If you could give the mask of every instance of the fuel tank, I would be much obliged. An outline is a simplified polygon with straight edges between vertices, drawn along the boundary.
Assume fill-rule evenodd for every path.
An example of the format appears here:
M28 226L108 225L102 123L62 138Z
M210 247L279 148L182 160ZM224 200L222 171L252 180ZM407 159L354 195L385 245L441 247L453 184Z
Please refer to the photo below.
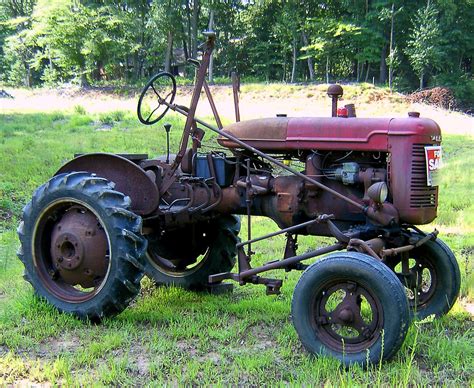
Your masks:
M245 142L251 146L267 152L276 152L311 149L323 150L390 151L390 145L389 136L427 136L428 138L440 136L439 126L431 119L415 117L401 118L351 118L333 117L329 118L307 117L276 117L270 118L258 119L235 123L227 126L222 130ZM240 148L237 143L223 137L218 137L219 145L229 148Z

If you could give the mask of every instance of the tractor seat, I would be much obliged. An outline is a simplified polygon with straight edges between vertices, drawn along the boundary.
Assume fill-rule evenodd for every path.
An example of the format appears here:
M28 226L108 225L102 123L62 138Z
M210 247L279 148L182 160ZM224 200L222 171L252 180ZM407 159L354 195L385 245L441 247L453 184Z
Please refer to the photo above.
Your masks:
M288 117L276 117L270 118L257 119L234 123L227 126L222 129L223 131L232 135L254 147L262 149L273 149L278 144L282 146L285 144L287 137L287 131L289 119ZM220 145L229 148L241 148L238 144L227 138L220 136L217 140Z

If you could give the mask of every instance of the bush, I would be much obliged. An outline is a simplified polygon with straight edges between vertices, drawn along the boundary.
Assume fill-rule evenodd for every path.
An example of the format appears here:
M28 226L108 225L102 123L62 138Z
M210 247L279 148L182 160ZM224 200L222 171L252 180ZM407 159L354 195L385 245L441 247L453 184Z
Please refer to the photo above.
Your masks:
M99 120L102 124L107 125L112 125L116 122L118 122L122 121L125 117L125 112L121 111L112 111L114 112L109 112L101 113L99 116Z
M457 107L460 109L471 112L474 111L474 78L465 73L460 71L456 73L444 73L436 76L433 80L433 84L438 85L444 85L452 90L457 103Z
M87 113L85 108L81 105L75 105L74 108L74 112L79 115L86 115L86 113Z

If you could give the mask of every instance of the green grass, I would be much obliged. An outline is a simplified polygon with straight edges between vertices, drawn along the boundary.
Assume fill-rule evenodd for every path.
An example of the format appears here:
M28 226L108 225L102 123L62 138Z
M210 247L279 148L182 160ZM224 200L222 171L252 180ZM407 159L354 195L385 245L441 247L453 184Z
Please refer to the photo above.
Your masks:
M437 321L418 322L411 327L404 345L393 361L364 370L355 366L346 371L333 359L311 357L303 350L289 317L292 292L300 273L273 272L268 275L286 279L280 296L267 297L261 286L235 287L233 293L222 295L193 293L174 288L155 288L148 279L144 279L141 296L120 315L98 326L81 322L57 311L34 298L31 287L22 280L22 265L14 256L18 245L15 230L21 210L37 186L43 183L74 154L96 151L159 154L165 153L165 133L160 126L147 127L139 125L133 113L122 111L92 115L79 106L71 112L16 114L0 114L0 385L44 383L71 385L200 385L204 384L237 385L317 385L344 386L471 385L474 380L474 324L458 302L447 316ZM472 257L474 249L474 205L472 198L474 153L474 140L458 136L445 136L444 145L446 166L441 187L439 218L427 230L438 227L442 237L454 250L460 263L462 275L462 298L474 300L474 279ZM256 263L263 263L281 256L285 240L280 236L257 245ZM173 124L171 149L176 149L181 133L183 121L169 115L165 120ZM255 217L254 237L276 226L270 221ZM301 251L329 240L306 237L300 243Z

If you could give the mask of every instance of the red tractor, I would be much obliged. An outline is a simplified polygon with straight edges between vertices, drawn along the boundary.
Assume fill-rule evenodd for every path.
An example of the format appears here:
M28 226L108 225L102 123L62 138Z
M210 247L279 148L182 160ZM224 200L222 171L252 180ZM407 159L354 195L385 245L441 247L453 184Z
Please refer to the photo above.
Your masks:
M141 122L151 124L158 122L170 109L185 116L186 120L179 148L175 155L170 155L169 135L166 156L149 160L146 155L87 154L78 156L63 165L49 181L37 189L31 201L24 209L18 232L21 244L18 256L25 266L25 279L31 283L37 294L63 312L94 321L121 313L139 292L141 279L145 273L161 285L175 285L190 289L207 289L224 285L224 280L265 285L267 294L278 294L283 280L260 276L265 272L277 269L304 271L294 290L291 313L295 328L303 344L310 353L334 356L346 364L365 364L391 358L401 346L412 318L422 319L430 315L440 316L448 312L455 302L460 289L460 273L454 254L437 236L437 230L427 234L414 226L432 222L437 214L438 197L437 176L441 157L441 130L435 122L410 112L407 118L356 118L353 105L338 109L337 102L343 91L339 85L332 85L327 92L332 99L332 118L284 116L239 122L237 85L234 81L236 123L223 127L205 78L215 39L213 32L207 34L201 62L190 60L197 68L196 83L189 108L175 103L176 80L170 73L159 73L148 82L139 98L138 115ZM252 266L253 243L282 234L286 235L286 246L280 258L271 257L265 265ZM297 235L326 236L336 240L333 244L298 252ZM253 215L270 217L278 226L278 231L256 237L251 235ZM208 97L217 125L208 124L194 115L203 88ZM200 152L206 129L218 134L217 142L225 152ZM239 240L240 220L238 214L248 215L248 237L246 241ZM327 255L309 266L303 261L322 255ZM237 260L237 272L231 272ZM164 125L168 135L171 126Z

